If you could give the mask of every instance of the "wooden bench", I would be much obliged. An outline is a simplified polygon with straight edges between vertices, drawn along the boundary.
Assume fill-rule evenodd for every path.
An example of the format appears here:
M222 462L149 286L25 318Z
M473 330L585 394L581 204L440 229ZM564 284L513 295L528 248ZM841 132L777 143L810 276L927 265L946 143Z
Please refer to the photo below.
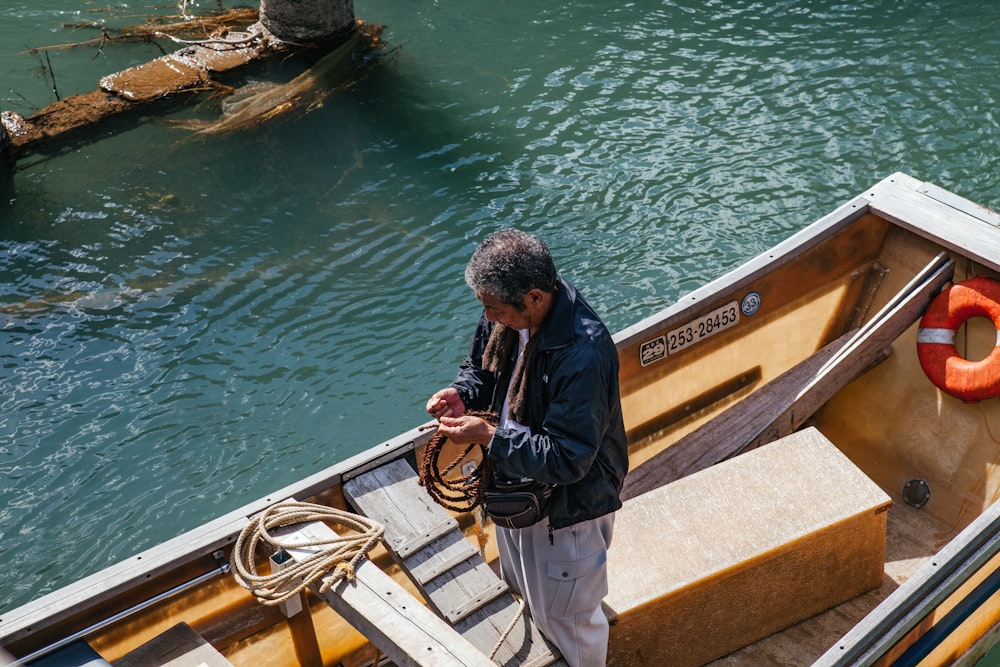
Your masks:
M806 429L627 501L616 517L615 533L608 555L609 591L604 605L611 623L609 667L649 665L650 661L679 667L703 664L879 586L883 576L887 511L892 500L815 428Z
M540 667L556 663L559 652L549 647L526 613L518 618L518 604L506 585L464 536L455 518L434 502L420 483L416 473L405 460L396 460L343 483L344 492L358 512L382 523L386 529L384 540L391 553L431 606L462 636L487 655L492 651L511 622L517 620L513 629L493 658L500 665Z
M232 667L231 663L208 642L185 623L179 623L113 662L114 667Z
M111 663L106 661L92 648L82 640L78 640L28 663L29 667L110 667ZM7 664L5 660L9 655L0 651L0 665Z

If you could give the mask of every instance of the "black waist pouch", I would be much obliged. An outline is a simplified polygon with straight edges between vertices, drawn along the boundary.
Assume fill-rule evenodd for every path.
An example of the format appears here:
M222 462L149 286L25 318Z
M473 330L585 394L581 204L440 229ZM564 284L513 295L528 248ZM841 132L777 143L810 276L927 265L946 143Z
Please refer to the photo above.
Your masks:
M487 490L485 501L486 511L495 524L510 528L523 528L533 525L546 516L549 500L554 486L529 479L511 481L494 479Z

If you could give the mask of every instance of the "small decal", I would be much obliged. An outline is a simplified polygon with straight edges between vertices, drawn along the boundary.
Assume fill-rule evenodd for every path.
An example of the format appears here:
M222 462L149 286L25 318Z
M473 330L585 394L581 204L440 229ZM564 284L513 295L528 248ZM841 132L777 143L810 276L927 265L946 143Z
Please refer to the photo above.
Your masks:
M652 340L643 343L640 347L640 361L642 366L646 366L667 356L666 336L660 336Z
M741 303L741 311L746 316L752 316L757 312L761 304L761 298L759 292L749 292L743 299Z

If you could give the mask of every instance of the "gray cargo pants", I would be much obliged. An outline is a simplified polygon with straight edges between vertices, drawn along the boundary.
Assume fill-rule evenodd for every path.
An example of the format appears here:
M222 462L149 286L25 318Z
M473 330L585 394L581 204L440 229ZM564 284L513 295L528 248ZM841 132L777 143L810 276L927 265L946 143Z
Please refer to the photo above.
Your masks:
M609 625L600 603L608 592L607 569L607 549L611 542L614 520L614 513L553 531L551 544L547 519L523 529L496 528L502 577L515 592L524 598L536 627L557 647L571 667L603 667L606 662Z

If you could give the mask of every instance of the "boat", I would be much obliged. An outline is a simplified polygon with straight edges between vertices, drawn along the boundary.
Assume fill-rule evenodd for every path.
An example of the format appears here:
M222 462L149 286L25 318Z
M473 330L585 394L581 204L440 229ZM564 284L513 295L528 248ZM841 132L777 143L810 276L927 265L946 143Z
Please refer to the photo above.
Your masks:
M615 334L631 465L608 559L609 665L972 665L983 659L1000 639L1000 436L1000 275L1000 215L937 186L896 172L741 266ZM0 616L0 645L14 664L213 665L530 665L563 664L497 574L491 525L478 508L467 511L434 501L418 473L433 447L445 448L428 422L212 521ZM338 561L333 579L285 577L267 605L247 587L252 576L276 577L327 552L339 536L366 535L367 546ZM477 452L459 453L450 480L475 470ZM303 521L267 523L284 511L303 512ZM280 539L268 546L254 541L273 527Z

